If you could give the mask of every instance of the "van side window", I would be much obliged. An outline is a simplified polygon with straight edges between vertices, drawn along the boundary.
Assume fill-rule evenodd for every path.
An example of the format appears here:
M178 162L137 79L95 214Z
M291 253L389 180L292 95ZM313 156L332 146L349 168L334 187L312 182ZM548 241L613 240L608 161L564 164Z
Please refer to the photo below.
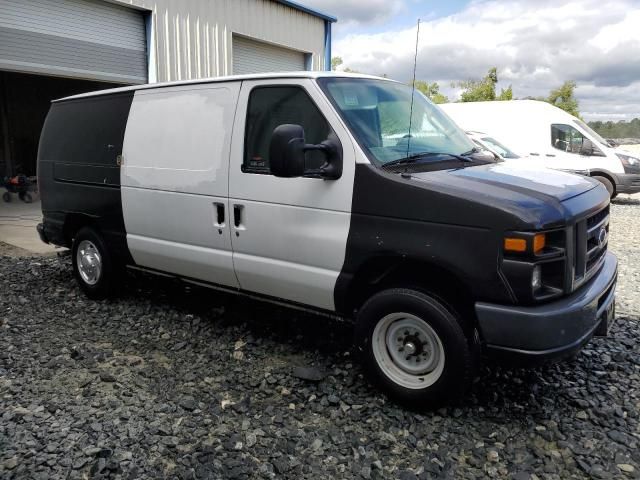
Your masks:
M560 124L551 124L551 138L552 146L555 148L566 152L580 154L582 147L583 141L585 137L576 129L570 125Z
M294 124L301 125L305 132L306 143L313 144L318 144L326 140L332 130L327 121L303 88L295 86L269 86L254 88L250 94L247 114L244 161L242 167L242 172L270 174L269 149L272 134L275 128L283 124ZM319 168L325 163L325 157L322 152L310 151L306 153L306 168Z

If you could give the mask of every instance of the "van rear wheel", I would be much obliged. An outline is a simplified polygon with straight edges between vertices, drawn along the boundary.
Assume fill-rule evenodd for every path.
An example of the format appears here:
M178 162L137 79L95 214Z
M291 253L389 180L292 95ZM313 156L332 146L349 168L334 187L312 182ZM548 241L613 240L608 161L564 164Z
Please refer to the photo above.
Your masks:
M430 294L408 289L389 289L374 295L361 309L356 320L355 335L356 345L362 357L364 370L369 379L393 399L400 403L419 408L433 408L460 400L471 385L473 374L473 350L459 322L457 314L441 300Z
M114 294L116 283L116 269L112 257L101 236L97 231L89 227L83 227L75 236L72 247L72 260L74 275L80 287L89 298L98 300L106 298Z

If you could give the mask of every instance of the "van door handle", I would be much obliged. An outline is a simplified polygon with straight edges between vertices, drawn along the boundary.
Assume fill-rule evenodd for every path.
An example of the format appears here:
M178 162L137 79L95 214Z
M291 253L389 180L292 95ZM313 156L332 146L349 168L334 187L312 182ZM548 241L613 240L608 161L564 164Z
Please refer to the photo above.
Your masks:
M233 208L234 224L235 228L240 228L242 223L242 215L244 207L245 206L241 205L235 204Z
M223 203L215 202L214 201L214 205L216 209L216 226L219 227L224 227L225 223L225 207Z
M545 154L546 157L554 157L557 155L553 154Z

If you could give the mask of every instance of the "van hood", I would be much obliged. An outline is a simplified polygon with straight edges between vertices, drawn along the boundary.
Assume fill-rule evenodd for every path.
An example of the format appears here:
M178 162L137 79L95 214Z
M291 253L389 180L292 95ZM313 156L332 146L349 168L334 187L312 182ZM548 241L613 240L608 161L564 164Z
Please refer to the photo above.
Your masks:
M412 179L446 184L478 192L485 189L482 187L493 187L491 196L510 196L509 193L544 199L540 197L552 197L561 202L591 190L597 186L598 182L587 177L546 168L515 165L511 161L464 168L459 169L412 173ZM498 194L501 189L503 195Z

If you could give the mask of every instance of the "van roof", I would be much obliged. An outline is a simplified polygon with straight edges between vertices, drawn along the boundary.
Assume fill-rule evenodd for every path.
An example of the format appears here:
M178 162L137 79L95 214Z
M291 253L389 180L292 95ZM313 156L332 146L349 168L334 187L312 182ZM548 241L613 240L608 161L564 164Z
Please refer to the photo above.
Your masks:
M568 117L575 118L561 109L545 101L527 99L525 100L485 101L481 102L461 102L449 103L440 105L450 116L461 115L465 112L469 112L473 111L476 115L485 112L489 114L516 115L526 115L530 118L538 118L543 117L551 121L566 121Z
M58 99L53 100L52 103L64 101L117 93L141 90L162 88L186 85L213 83L220 83L237 81L271 79L302 78L310 78L314 79L328 77L373 79L394 81L386 78L362 74L341 72L319 71L297 71L295 72L280 72L256 74L237 75L214 77L200 79L155 83L114 88L79 94Z

